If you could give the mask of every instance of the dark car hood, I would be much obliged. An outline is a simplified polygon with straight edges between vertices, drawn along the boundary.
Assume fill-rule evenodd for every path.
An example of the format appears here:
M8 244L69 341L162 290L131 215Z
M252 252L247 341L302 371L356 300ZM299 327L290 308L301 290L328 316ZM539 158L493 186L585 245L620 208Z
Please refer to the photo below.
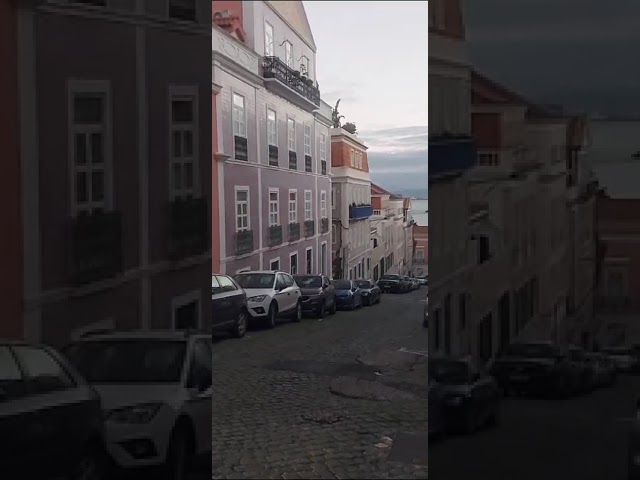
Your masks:
M336 290L335 293L337 297L345 297L349 296L350 292L350 290Z
M322 290L318 287L314 288L313 287L309 288L301 288L301 294L306 296L310 296L322 294Z

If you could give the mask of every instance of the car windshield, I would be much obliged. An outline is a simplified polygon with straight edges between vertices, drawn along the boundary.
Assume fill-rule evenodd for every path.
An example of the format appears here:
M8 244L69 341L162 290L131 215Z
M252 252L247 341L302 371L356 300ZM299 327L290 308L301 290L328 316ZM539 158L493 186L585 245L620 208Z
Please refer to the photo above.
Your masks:
M244 289L268 289L273 287L274 282L275 278L275 274L269 273L243 273L245 274L240 274L235 277L234 278L239 285Z
M65 349L65 353L70 360L90 383L104 384L137 383L175 383L180 381L186 350L186 341L172 340L109 340L97 341L77 342Z
M350 290L351 288L351 282L346 280L338 280L334 282L335 289L338 290Z
M532 358L554 358L558 356L558 351L553 345L539 344L513 344L505 348L504 355L513 357Z
M383 274L382 279L387 280L399 280L402 278L398 275L384 275Z
M307 275L305 276L293 276L297 284L302 288L318 288L322 287L322 277L318 276Z
M428 368L428 372L429 378L441 383L448 384L464 384L468 382L469 378L469 370L468 366L465 362L452 360L432 360L429 361Z
M372 285L370 281L366 280L356 280L355 283L358 287L364 289L368 289L372 287Z

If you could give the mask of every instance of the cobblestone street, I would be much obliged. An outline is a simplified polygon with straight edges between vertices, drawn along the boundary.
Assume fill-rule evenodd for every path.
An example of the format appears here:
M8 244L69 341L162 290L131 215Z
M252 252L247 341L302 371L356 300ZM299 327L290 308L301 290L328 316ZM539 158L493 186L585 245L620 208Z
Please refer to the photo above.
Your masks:
M307 317L300 323L281 323L273 331L255 327L242 339L222 338L214 343L213 378L213 478L427 478L426 454L410 454L416 449L426 453L427 410L426 373L419 368L402 369L395 365L378 365L375 361L363 361L363 356L378 358L401 349L425 352L427 344L427 334L421 323L426 288L404 295L384 295L381 304L351 312L339 312L322 320ZM357 399L333 393L350 382L352 391L364 384L393 393L387 401ZM400 445L413 442L412 450Z

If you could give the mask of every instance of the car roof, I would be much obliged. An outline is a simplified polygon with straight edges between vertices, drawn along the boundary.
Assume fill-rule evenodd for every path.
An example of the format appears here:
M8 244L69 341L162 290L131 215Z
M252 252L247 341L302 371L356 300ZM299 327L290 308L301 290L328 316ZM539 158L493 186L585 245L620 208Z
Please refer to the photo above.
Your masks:
M291 275L287 273L282 271L276 270L250 270L252 271L247 271L238 273L237 275L250 274L269 274L284 273L288 275Z
M187 340L191 338L210 338L210 334L199 331L163 330L139 331L96 332L95 333L89 332L77 340L82 342L91 341L118 340L147 340L151 341L174 340Z

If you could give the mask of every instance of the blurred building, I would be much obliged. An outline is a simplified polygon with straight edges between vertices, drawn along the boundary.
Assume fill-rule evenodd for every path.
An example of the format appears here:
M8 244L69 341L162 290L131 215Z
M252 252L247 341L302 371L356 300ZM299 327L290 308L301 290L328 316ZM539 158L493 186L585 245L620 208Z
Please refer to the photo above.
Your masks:
M413 261L413 271L414 275L422 275L428 273L428 241L429 237L428 232L428 226L413 225L413 232L414 240L416 245L414 258Z

